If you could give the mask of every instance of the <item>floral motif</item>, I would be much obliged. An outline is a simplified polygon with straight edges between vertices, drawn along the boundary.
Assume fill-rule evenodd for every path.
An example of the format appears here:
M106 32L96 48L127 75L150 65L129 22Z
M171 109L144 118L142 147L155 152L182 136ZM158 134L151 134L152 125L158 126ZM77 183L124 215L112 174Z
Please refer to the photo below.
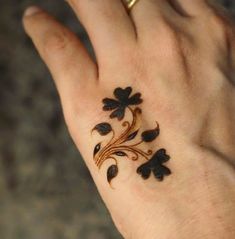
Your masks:
M139 93L137 93L132 96L130 96L132 92L132 88L130 87L128 87L124 89L120 88L116 88L114 92L114 95L116 99L112 99L108 98L103 99L104 107L103 105L103 110L108 111L113 111L110 116L110 118L117 118L118 120L122 120L124 117L126 108L130 106L142 104L141 94Z
M160 149L154 154L148 162L138 167L137 172L139 174L143 177L141 178L147 179L150 177L151 171L152 171L156 179L157 179L160 181L164 180L164 176L167 176L171 174L171 170L162 164L165 163L171 158L166 154L166 150L164 149Z
M118 164L118 159L126 158L136 162L140 157L147 161L138 167L136 172L144 179L148 179L152 172L156 179L163 182L165 176L171 175L171 170L164 165L163 164L167 163L170 158L165 149L160 149L153 154L153 150L148 150L146 151L139 147L141 144L146 143L148 144L156 140L160 134L160 128L159 123L155 128L142 131L140 125L141 121L140 119L141 109L137 107L132 108L131 106L142 104L141 94L137 93L131 96L132 90L131 86L124 89L117 87L114 91L114 95L116 99L105 98L103 101L103 110L108 111L113 111L110 116L111 119L116 118L120 121L124 119L126 110L128 110L132 117L132 121L123 121L122 124L123 130L120 135L116 135L115 131L110 123L106 122L98 124L93 128L92 133L96 131L102 136L109 137L108 141L97 143L93 152L95 163L99 169L107 159L113 160L114 162L107 170L107 180L110 185L112 180L117 176L119 171Z

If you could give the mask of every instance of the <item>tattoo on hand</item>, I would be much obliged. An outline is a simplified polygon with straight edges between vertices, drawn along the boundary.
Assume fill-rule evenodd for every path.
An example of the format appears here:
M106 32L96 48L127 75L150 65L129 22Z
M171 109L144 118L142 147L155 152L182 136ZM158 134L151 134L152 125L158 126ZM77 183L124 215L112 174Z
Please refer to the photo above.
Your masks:
M102 136L111 137L105 145L100 141L94 148L94 160L99 169L107 159L111 159L115 162L107 169L107 180L111 185L111 181L118 175L118 159L123 158L129 159L136 162L140 157L146 160L147 162L138 167L136 172L144 179L148 179L152 172L156 179L163 182L164 177L171 174L171 170L162 164L167 162L170 158L165 149L159 149L154 154L152 150L145 151L140 148L141 144L153 142L160 134L160 128L158 123L156 121L156 128L144 131L140 135L140 121L141 109L136 105L140 105L143 101L139 92L131 96L132 90L131 86L124 89L120 88L115 88L114 93L115 99L107 98L103 99L103 111L113 111L110 115L111 119L117 118L120 122L123 128L124 128L121 134L117 135L116 134L110 123L106 122L100 123L93 128L92 133L96 131ZM127 110L130 114L132 119L130 121L124 120Z

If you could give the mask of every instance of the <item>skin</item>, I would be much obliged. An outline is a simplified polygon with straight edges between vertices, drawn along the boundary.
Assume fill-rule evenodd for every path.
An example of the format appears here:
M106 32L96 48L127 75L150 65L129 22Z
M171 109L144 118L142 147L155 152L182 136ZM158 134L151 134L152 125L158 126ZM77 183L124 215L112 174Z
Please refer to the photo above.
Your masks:
M233 22L226 11L203 0L140 0L134 7L129 15L120 0L68 0L70 4L85 27L89 35L97 57L96 64L90 57L78 38L44 11L33 8L27 10L23 20L26 32L31 38L53 76L60 95L67 126L75 143L81 152L102 197L111 214L115 224L125 239L163 239L170 238L179 239L224 238L229 239L235 238L235 89L234 69L235 45L235 30ZM124 87L131 86L134 92L142 92L142 127L147 128L154 128L157 120L161 127L161 134L157 140L151 144L152 149L165 148L172 158L167 164L173 173L162 182L157 182L152 175L148 180L144 180L136 173L136 169L143 161L119 160L120 173L112 182L115 191L107 183L106 172L110 162L105 163L99 172L93 160L93 149L100 139L98 134L91 136L90 131L98 123L109 120L107 112L102 111L102 98L111 97L115 87Z

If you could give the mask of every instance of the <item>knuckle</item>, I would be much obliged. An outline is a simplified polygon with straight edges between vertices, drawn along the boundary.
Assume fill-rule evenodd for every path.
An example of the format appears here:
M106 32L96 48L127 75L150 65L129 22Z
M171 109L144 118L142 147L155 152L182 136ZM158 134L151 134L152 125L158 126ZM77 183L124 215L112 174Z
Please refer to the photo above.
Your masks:
M209 18L209 23L213 25L216 29L221 29L219 30L223 31L227 29L235 27L234 26L234 16L229 10L224 8L221 6L211 6L209 10L208 16Z
M50 30L45 34L44 43L44 50L46 54L56 53L60 53L61 51L65 50L68 41L68 37L65 31L57 31L51 32Z
M214 41L216 41L224 46L226 46L229 35L232 29L230 26L228 19L226 17L219 14L212 14L209 19L209 24L210 28L208 31L211 33L209 34L212 38L213 36Z
M173 58L177 56L181 53L182 46L182 37L180 33L175 28L171 27L167 27L164 35L162 39L162 44L164 57L169 58Z
M227 28L227 25L225 17L215 12L212 12L214 13L210 15L210 20L211 24L212 24L218 29L222 29Z
M160 31L156 30L151 37L153 39L151 45L147 47L151 50L154 45L156 45L156 42L158 42L159 48L160 49L157 54L162 54L160 55L164 58L170 58L175 57L181 52L181 48L182 40L183 35L181 30L179 30L179 27L175 26L171 23L168 21L163 19Z

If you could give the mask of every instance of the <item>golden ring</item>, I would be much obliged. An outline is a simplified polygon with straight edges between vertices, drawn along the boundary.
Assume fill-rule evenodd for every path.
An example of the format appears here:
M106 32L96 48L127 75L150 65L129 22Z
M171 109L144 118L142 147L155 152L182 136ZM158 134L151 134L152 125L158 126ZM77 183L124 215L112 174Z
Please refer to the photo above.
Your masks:
M128 9L131 10L136 3L139 1L137 0L125 0L126 4Z

